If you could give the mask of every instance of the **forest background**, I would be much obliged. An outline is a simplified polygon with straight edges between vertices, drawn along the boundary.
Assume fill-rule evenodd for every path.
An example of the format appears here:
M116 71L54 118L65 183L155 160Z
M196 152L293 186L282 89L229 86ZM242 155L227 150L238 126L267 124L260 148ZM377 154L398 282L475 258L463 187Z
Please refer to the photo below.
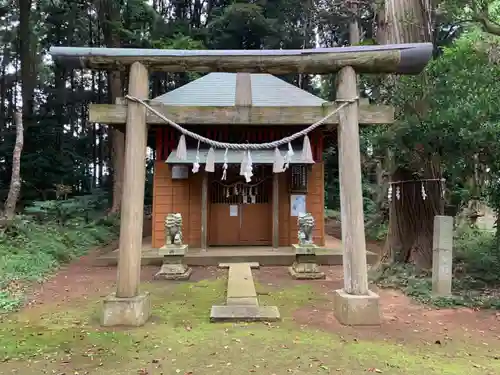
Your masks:
M368 44L427 42L434 44L434 57L425 72L416 77L361 76L361 95L376 103L394 104L398 121L391 125L361 129L364 204L367 236L382 246L382 265L375 276L384 285L397 286L421 300L443 305L460 304L499 308L500 302L496 289L500 281L500 233L495 224L481 229L477 224L488 214L494 221L500 208L500 83L500 1L432 0L341 1L333 0L155 0L151 1L133 0L0 0L0 201L4 202L0 235L0 310L11 310L22 304L26 282L42 279L57 266L116 236L123 177L124 134L105 125L87 122L88 103L112 103L126 91L127 79L123 73L69 70L52 62L48 55L49 46L70 46L199 49L292 49ZM436 300L430 296L428 272L432 256L432 219L437 213L456 216L454 297ZM339 207L338 161L335 141L326 150L325 201L332 234L338 233ZM328 100L335 100L335 75L317 76L298 74L279 77ZM195 73L155 73L151 75L151 98L171 90L201 76ZM146 206L151 204L154 149L150 149L147 170ZM393 181L404 181L404 197L397 201ZM422 185L426 191L426 200L422 199ZM392 200L387 199L393 185Z

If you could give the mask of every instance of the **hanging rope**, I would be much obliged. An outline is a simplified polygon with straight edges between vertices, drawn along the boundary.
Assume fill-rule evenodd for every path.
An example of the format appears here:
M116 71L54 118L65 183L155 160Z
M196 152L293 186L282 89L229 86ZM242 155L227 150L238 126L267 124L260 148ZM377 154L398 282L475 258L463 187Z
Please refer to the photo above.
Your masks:
M253 150L272 149L291 142L300 137L305 136L313 130L320 126L339 111L348 105L357 101L358 97L351 99L340 99L336 101L342 103L334 110L318 121L306 128L285 138L271 142L257 144L249 143L244 144L220 142L199 135L184 128L180 125L169 119L148 104L143 100L130 95L126 95L125 99L141 104L151 112L185 135L216 148L239 150Z
M221 182L217 181L212 182L215 183L221 186L226 188L230 188L239 185L243 185L243 187L248 188L252 188L258 186L262 184L271 178L272 177L267 177L254 184L246 183L236 182L229 184L225 184Z

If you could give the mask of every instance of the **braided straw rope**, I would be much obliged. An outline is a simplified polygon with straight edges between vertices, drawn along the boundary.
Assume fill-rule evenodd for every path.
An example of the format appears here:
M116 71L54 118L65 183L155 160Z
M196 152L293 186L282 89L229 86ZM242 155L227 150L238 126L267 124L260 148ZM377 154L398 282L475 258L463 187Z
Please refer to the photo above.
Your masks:
M308 127L287 137L271 142L256 144L253 143L237 144L215 141L197 134L186 129L166 117L141 99L130 95L126 95L125 99L141 104L154 114L178 130L185 135L216 148L239 150L250 150L273 149L285 144L289 143L296 139L306 135L313 130L320 126L331 117L348 105L357 101L358 97L351 99L340 99L336 102L342 102L341 105L321 119Z

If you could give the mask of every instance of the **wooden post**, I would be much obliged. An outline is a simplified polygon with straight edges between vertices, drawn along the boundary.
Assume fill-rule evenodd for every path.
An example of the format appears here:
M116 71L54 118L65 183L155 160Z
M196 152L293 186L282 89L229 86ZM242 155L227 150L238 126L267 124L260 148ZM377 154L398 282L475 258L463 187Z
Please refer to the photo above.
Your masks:
M207 216L208 212L208 174L205 170L203 172L201 202L201 247L202 251L207 251L207 230L208 220Z
M144 206L144 198L146 171L147 128L146 121L146 108L139 103L129 102L127 110L124 172L122 198L117 285L116 296L120 298L128 298L137 296L139 292L141 261ZM147 99L149 92L149 78L147 68L139 62L134 62L130 68L129 85L128 93L142 99Z
M357 101L340 110L338 134L341 214L344 278L344 291L349 294L360 295L368 295L368 286L363 205L361 178L361 166L358 117L358 103ZM341 69L338 75L337 100L351 100L357 97L357 79L355 70L349 66Z
M279 248L279 173L273 173L272 198L272 244L274 250Z

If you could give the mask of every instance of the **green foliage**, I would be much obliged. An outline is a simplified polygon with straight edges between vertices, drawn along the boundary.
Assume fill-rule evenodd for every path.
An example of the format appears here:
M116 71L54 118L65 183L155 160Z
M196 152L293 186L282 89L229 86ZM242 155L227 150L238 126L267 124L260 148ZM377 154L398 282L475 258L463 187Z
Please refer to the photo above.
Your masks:
M463 173L464 168L471 168L472 156L479 151L486 157L496 157L498 148L494 140L499 132L498 121L500 117L500 102L491 99L500 97L500 87L496 84L500 79L500 69L497 65L489 63L488 49L494 42L482 35L471 33L455 42L451 47L445 48L442 56L430 63L424 77L403 77L397 81L393 102L398 110L398 123L384 134L385 140L384 146L390 146L396 150L400 162L408 165L415 161L414 155L417 148L422 155L437 153L454 162L448 164L449 173Z
M338 156L337 149L334 147L327 148L323 154L323 158L325 165L325 175L324 179L325 185L325 206L329 209L340 211L340 194L339 183Z
M330 147L324 152L325 168L325 217L340 221L340 198L338 168L338 156L336 147ZM384 240L387 234L387 224L383 219L385 218L380 215L379 209L376 203L373 199L375 186L370 181L365 169L363 169L364 174L363 179L363 203L365 222L365 229L367 238L374 240ZM361 146L365 150L367 146L364 142Z
M105 218L96 211L91 211L88 207L96 207L96 197L80 197L79 204L74 200L66 206L62 205L65 201L57 201L39 202L26 210L37 213L35 217L25 216L18 217L0 236L0 312L13 310L24 301L24 292L28 282L42 281L45 276L60 265L82 255L92 247L109 242L116 237L118 227L116 218L111 217ZM81 217L81 213L86 213L85 217Z
M487 288L489 286L500 285L500 250L496 238L493 233L474 229L470 229L457 238L454 245L456 274L465 277L470 277L471 287Z
M383 222L373 221L374 222L367 221L369 225L365 225L365 235L367 239L374 241L385 241L387 237L388 229L388 224L389 223L381 221Z
M67 224L70 220L75 218L82 219L87 223L94 219L96 214L107 208L107 194L103 191L95 191L94 194L74 197L69 199L61 200L35 201L31 206L25 207L24 213L32 216L41 223L48 221L54 221L63 226Z
M325 218L330 219L337 220L335 221L340 221L341 217L341 212L339 211L327 208L325 208Z
M219 48L236 49L240 48L249 49L260 49L264 40L275 32L275 20L267 19L264 14L264 9L261 5L253 4L235 3L230 5L222 11L221 16L217 18L208 25L209 32L212 36L211 45L215 48Z
M432 276L430 271L418 270L411 265L395 265L379 270L371 278L381 286L401 289L408 295L423 303L431 304L437 307L446 307L461 306L500 309L500 259L500 251L493 233L474 230L464 232L460 237L455 239L454 246L454 270L452 288L453 295L449 297L433 297L432 292Z
M480 20L484 17L494 24L500 24L500 1L496 0L476 0L472 1L468 0L441 0L440 5L440 12L442 17L447 20L450 25L466 25L468 29L478 29L482 27L484 31L490 32L499 30L498 29L492 30L487 29Z
M500 97L500 68L498 57L499 45L498 38L473 30L464 34L447 47L442 48L442 54L430 63L424 73L418 76L405 76L389 82L392 86L390 90L382 86L379 92L385 92L396 109L397 122L392 126L370 129L366 137L373 147L373 158L386 158L388 148L395 157L394 165L410 171L418 178L431 178L442 175L446 180L446 210L454 215L458 208L466 205L471 198L486 200L498 211L500 206L500 190L496 187L500 169L500 149L497 140L500 136L500 103L496 98ZM433 168L429 166L432 160Z

